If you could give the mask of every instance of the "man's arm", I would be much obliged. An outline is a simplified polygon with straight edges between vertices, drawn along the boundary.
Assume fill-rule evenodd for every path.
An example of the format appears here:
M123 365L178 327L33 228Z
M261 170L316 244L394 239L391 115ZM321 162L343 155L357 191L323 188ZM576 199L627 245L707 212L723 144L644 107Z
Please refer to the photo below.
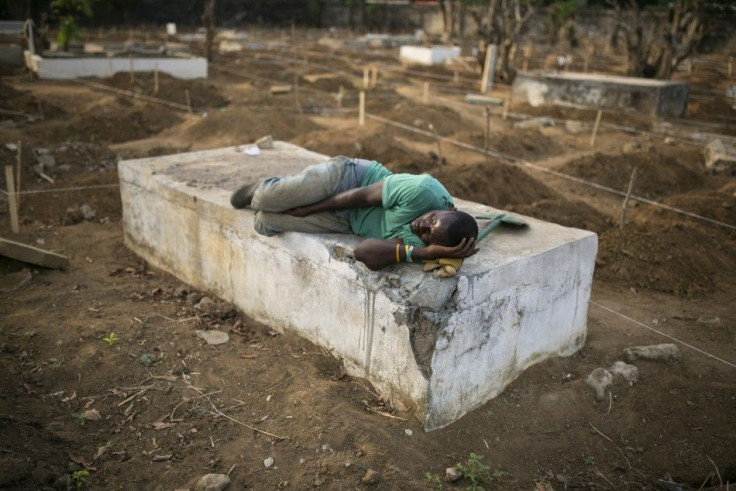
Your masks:
M368 186L351 189L327 198L321 201L305 206L290 209L284 213L297 217L302 217L321 212L331 210L355 208L376 205L380 205L382 201L383 180Z
M377 270L389 265L397 263L397 244L400 244L400 239L390 239L386 240L374 239L367 239L358 244L354 251L355 258L365 264L370 270ZM461 241L457 246L451 247L432 244L426 247L414 247L411 257L413 262L419 262L423 260L443 258L467 258L479 252L474 238L468 238ZM406 258L404 246L400 246L398 250L399 262L404 262Z

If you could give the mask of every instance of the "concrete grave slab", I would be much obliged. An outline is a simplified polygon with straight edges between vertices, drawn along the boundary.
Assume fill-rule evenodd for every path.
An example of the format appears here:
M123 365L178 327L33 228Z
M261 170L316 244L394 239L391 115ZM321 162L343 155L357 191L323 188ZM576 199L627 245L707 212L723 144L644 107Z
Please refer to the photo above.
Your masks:
M400 47L400 59L403 64L412 65L410 64L427 65L439 65L444 64L447 59L460 57L460 47L439 45L431 46L417 46L405 45Z
M43 57L26 52L25 56L26 66L43 79L60 79L95 76L103 78L111 76L118 72L139 71L153 72L157 67L159 71L180 79L188 79L207 78L207 58L195 57L137 56L132 57L125 55L121 56Z
M686 109L690 85L684 82L646 79L641 78L582 73L545 71L518 72L512 87L514 99L528 102L531 106L552 105L574 105L636 112L658 117L677 116L683 115Z
M284 142L275 142L273 150L263 150L259 156L245 155L243 146L119 162L125 244L154 266L174 274L183 281L232 302L246 314L278 330L291 330L327 349L341 360L350 374L366 378L395 405L413 408L427 431L445 426L497 395L527 367L550 357L570 355L582 347L586 337L586 321L597 243L596 234L525 218L531 225L525 232L497 229L481 245L481 252L467 260L454 278L441 279L413 264L395 265L373 273L351 256L359 238L351 235L286 233L270 238L257 235L253 229L254 213L250 211L230 208L229 196L239 185L275 175L289 175L328 158ZM457 200L457 206L474 214L497 212L488 206Z

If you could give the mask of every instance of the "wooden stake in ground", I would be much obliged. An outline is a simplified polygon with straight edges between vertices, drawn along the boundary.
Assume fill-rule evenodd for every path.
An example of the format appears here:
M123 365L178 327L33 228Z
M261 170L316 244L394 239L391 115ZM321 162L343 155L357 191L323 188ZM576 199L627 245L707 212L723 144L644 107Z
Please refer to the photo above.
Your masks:
M496 45L491 44L486 46L486 53L481 82L481 93L486 93L488 89L492 87L497 53L498 49Z
M11 220L11 229L13 233L19 233L19 223L18 210L16 200L15 183L12 165L5 165L5 174L8 192L9 209Z
M155 62L154 77L154 89L153 94L155 95L158 93L159 89L159 71L158 62Z
M372 88L376 88L377 82L378 69L377 66L373 66L371 70L371 78L370 87Z
M490 121L491 115L490 108L486 107L485 110L486 121L485 144L484 148L485 150L486 163L489 163L490 159L490 156L488 152L489 148L490 140Z
M588 72L590 59L592 55L594 50L594 48L592 45L587 51L586 49L584 60L584 67L583 71L587 73Z
M509 92L508 98L507 98L503 107L502 118L505 121L507 118L510 107L512 103L513 93L514 92L510 91Z
M459 82L459 73L456 69L453 74L453 82L455 83Z
M523 47L523 71L527 71L528 70L528 66L529 60L531 56L532 49L531 45L527 45Z
M300 102L299 93L299 77L297 72L295 70L294 75L294 87L295 103L297 111L299 115L302 115L302 110Z
M17 146L16 173L16 185L15 187L16 193L20 193L21 189L21 173L22 151L22 141L18 140ZM18 212L20 207L20 195L16 195L16 204Z
M622 205L621 215L620 222L620 228L623 229L626 224L625 216L627 205L633 189L637 173L637 167L634 167L631 176L626 195Z
M424 82L423 87L423 104L427 104L429 100L429 84L428 82Z
M192 112L192 108L191 103L190 94L188 89L185 89L185 94L188 111L191 115Z
M344 96L344 87L340 84L336 98L337 102L337 108L342 108L342 103Z
M567 55L565 61L565 71L568 72L571 70L571 67L573 63L574 57L571 55Z
M590 145L592 147L594 146L596 137L601 120L602 116L602 110L599 110L597 114L592 134L591 136Z
M365 123L365 91L360 91L359 96L359 127L363 127Z
M441 139L434 126L430 123L429 128L434 134L438 151L438 160L439 164L443 164L443 157L441 143Z
M728 77L729 79L732 78L733 70L733 58L731 57L729 57L728 62Z

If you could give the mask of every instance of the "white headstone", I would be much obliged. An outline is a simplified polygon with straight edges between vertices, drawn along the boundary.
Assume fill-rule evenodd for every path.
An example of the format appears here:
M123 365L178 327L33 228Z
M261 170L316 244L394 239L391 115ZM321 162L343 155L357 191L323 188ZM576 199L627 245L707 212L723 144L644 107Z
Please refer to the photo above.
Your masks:
M166 29L167 35L174 36L177 34L177 30L176 25L175 23L167 23L166 25Z

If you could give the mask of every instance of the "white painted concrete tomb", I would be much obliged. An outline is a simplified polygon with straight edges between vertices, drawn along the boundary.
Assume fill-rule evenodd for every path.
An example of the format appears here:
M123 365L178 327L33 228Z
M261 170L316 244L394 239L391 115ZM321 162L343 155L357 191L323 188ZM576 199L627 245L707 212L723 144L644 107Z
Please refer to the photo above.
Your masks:
M531 226L524 231L498 228L481 244L479 253L467 260L454 278L442 279L423 271L419 264L400 264L373 273L352 257L352 249L361 239L352 235L287 233L268 238L253 231L254 211L232 209L229 194L241 184L274 175L288 175L328 158L284 142L276 142L275 148L250 157L237 147L119 162L125 244L156 267L167 271L188 283L232 302L246 314L279 330L290 330L329 350L343 362L349 374L367 378L381 394L399 407L413 408L427 431L445 426L497 395L528 366L551 357L571 355L583 346L586 338L586 320L598 237L591 232L556 225L525 217ZM486 206L456 199L458 207L474 214L498 212Z
M61 79L93 76L102 78L109 77L118 72L141 71L152 72L157 69L161 72L180 79L188 79L207 78L208 63L206 58L198 57L169 57L161 56L133 57L125 56L49 57L44 57L26 52L25 55L27 67L37 74L40 79Z
M448 58L456 58L460 56L460 47L437 45L427 47L423 46L417 46L405 45L400 47L400 61L405 64L436 65L444 64Z

